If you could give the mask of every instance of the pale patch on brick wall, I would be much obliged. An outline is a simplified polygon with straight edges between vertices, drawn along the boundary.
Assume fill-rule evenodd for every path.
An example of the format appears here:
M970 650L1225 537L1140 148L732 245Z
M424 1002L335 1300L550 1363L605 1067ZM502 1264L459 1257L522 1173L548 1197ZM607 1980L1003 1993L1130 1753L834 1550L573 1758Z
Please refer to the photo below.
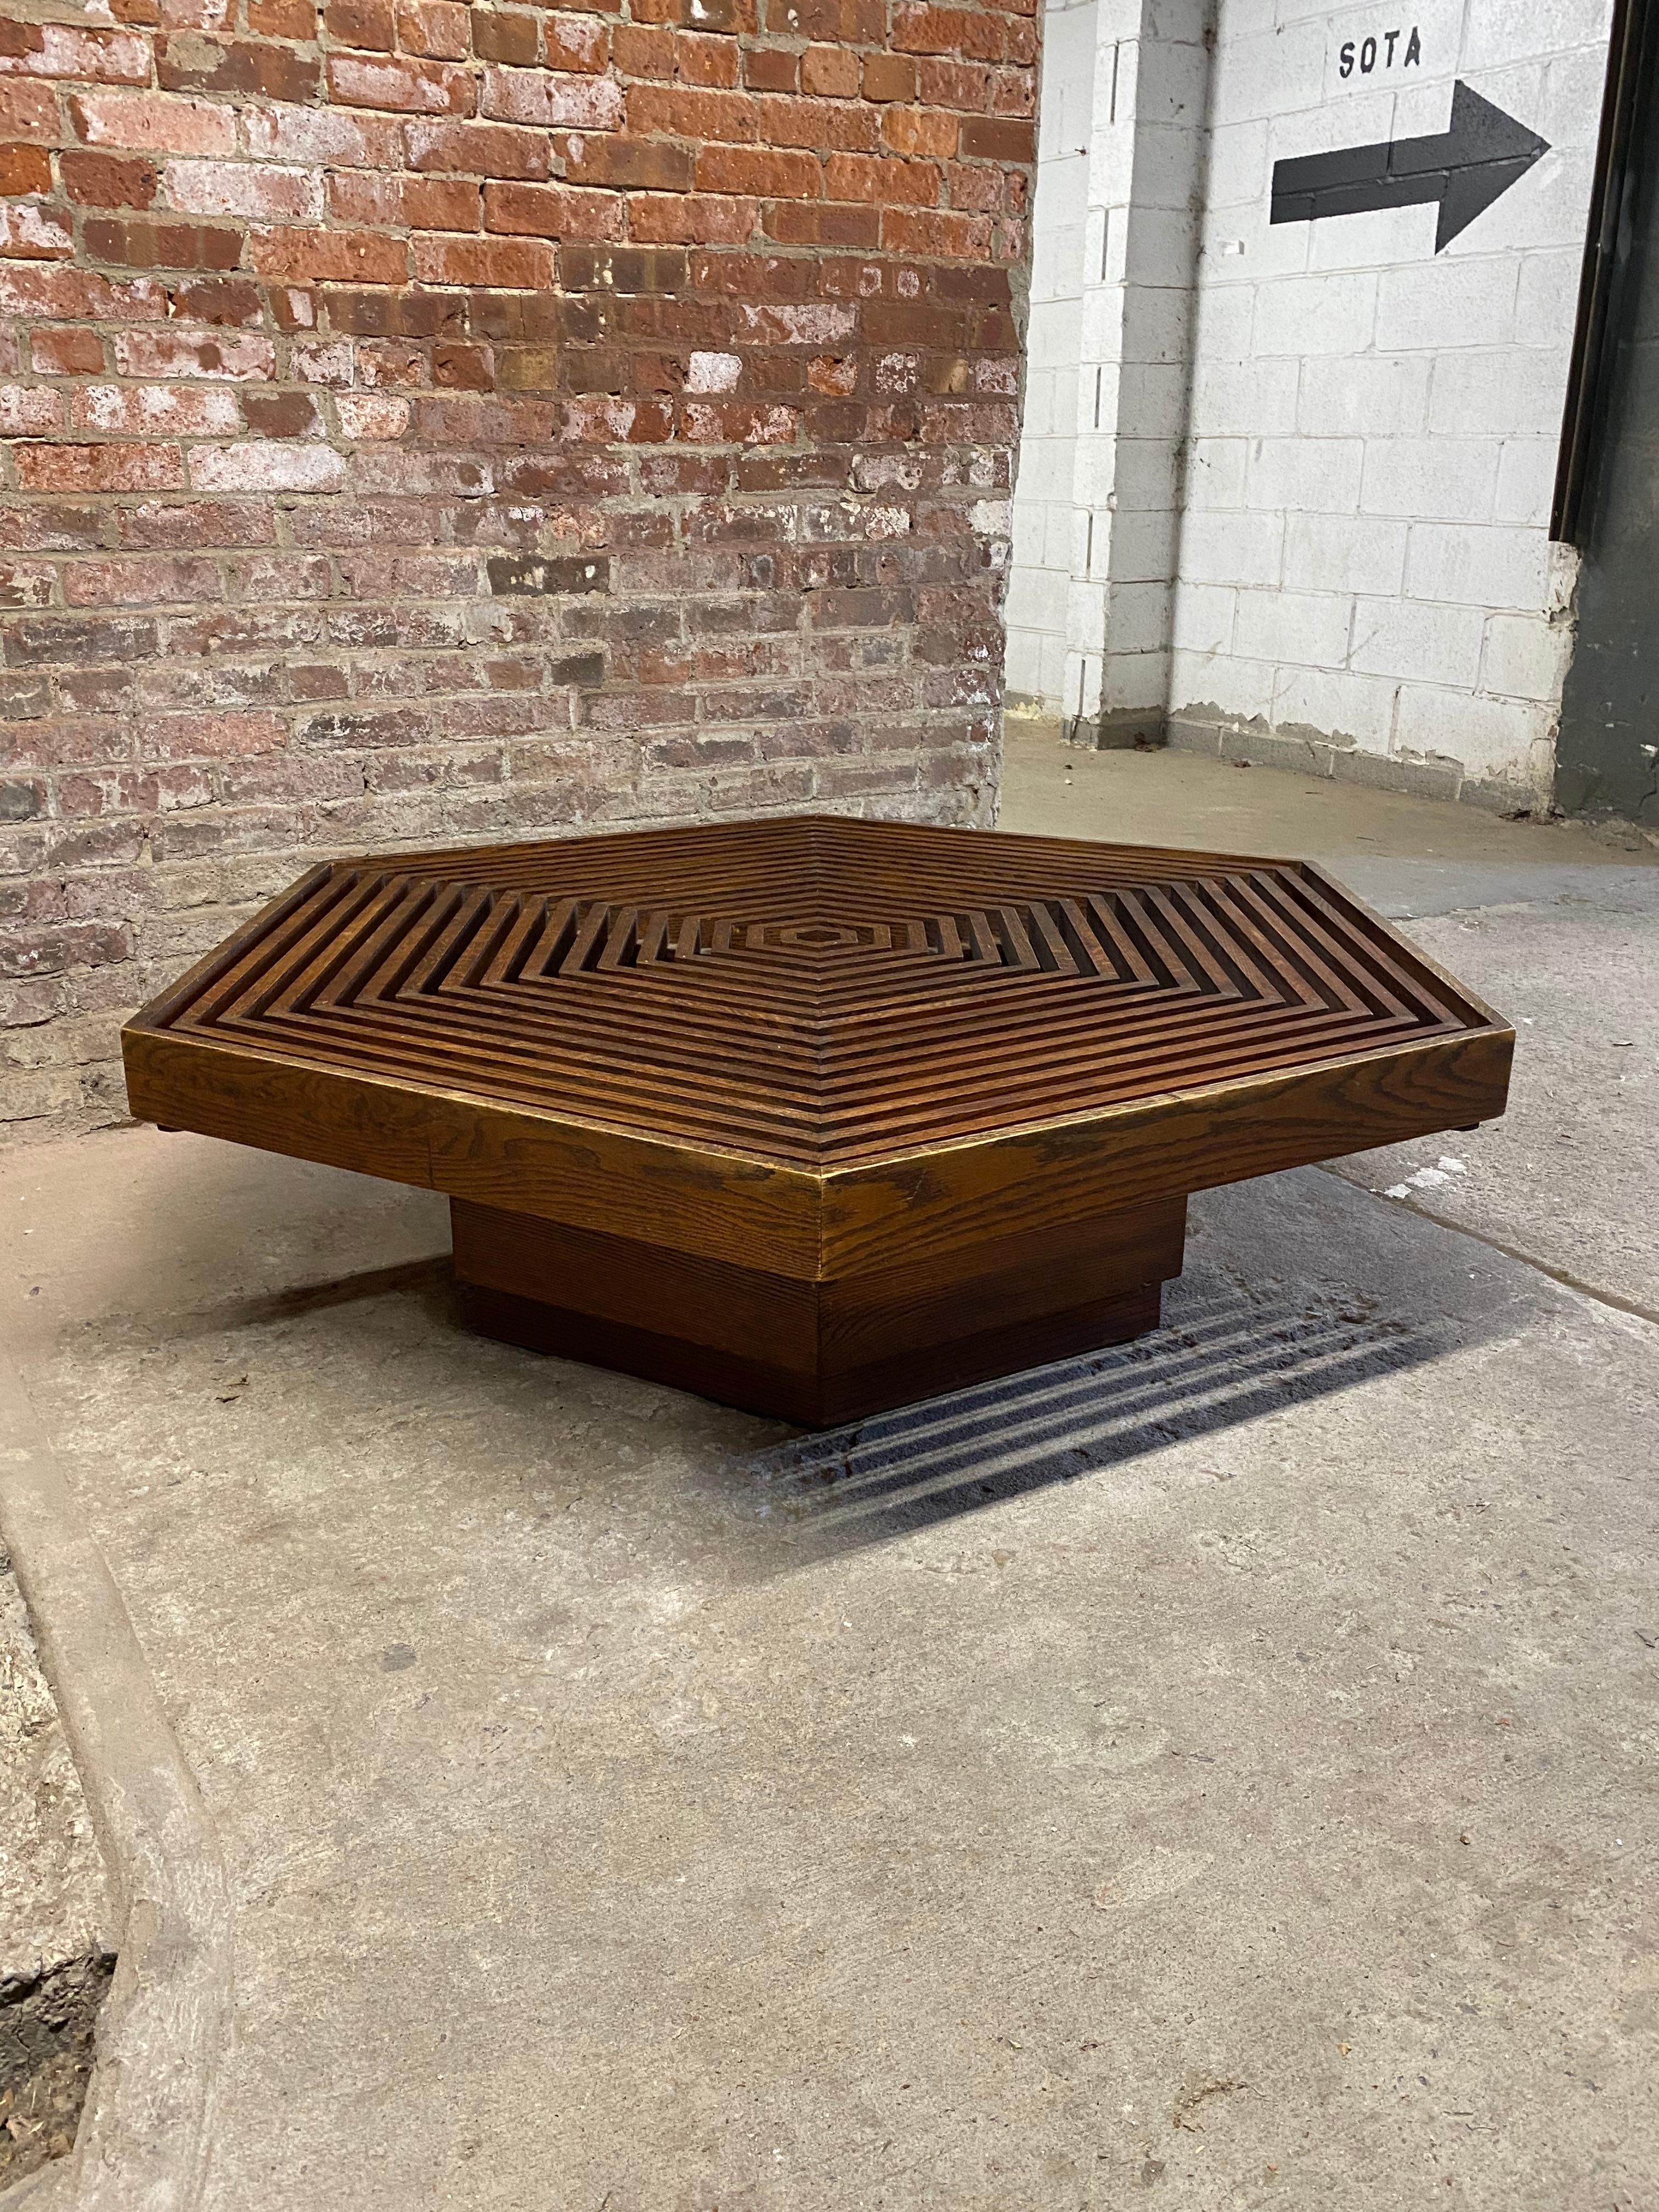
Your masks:
M1011 276L1024 263L1037 33L1028 0L937 8L905 0L641 0L568 12L419 0L113 0L108 28L19 21L0 30L0 427L9 437L0 580L0 1118L46 1128L119 1111L114 1033L124 1014L310 860L328 853L806 806L981 822L994 805L1003 586L1019 366Z

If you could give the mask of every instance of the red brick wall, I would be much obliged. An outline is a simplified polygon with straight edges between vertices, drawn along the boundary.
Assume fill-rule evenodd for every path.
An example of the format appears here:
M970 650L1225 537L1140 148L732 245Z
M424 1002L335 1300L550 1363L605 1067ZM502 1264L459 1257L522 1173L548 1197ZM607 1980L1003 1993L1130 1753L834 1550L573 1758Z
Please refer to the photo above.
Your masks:
M822 805L946 822L988 819L996 777L1005 515L1017 429L1018 352L1010 279L1024 265L1036 34L1030 0L948 8L898 0L652 0L566 12L416 0L113 0L113 21L0 21L0 427L9 436L0 541L0 1118L55 1127L119 1110L113 1031L125 1012L322 853Z

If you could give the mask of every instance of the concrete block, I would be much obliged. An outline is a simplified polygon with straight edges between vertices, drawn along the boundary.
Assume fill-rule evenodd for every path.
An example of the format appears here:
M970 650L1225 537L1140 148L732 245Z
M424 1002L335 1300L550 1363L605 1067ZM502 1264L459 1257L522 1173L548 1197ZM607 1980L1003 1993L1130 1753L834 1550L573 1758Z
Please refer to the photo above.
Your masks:
M1284 434L1297 427L1299 364L1293 360L1255 361L1214 357L1212 354L1208 300L1201 302L1199 317L1199 356L1194 372L1191 398L1191 428L1195 435L1211 436Z
M1108 586L1105 610L1104 645L1109 654L1166 653L1170 647L1173 588L1168 582L1113 583Z
M1486 619L1479 687L1482 692L1558 705L1573 644L1571 629L1564 623L1552 623L1541 615L1493 614Z
M1432 252L1434 210L1422 207L1353 214L1338 218L1324 218L1302 228L1308 240L1306 265L1310 272L1374 270L1385 273L1395 268L1403 258L1427 261ZM1379 335L1379 345L1391 342L1384 335Z
M1009 694L1040 697L1042 634L1017 625L1012 611L1008 612L1004 683Z
M1185 289L1168 289L1141 285L1126 285L1123 289L1123 314L1121 357L1124 362L1139 364L1185 363L1192 312L1191 294Z
M1201 128L1204 120L1207 80L1211 73L1210 58L1204 46L1180 40L1141 39L1124 52L1133 52L1133 111L1138 125L1170 127L1188 132Z
M1239 36L1223 35L1217 43L1212 94L1213 115L1223 120L1269 116L1316 106L1322 98L1327 40L1323 25L1310 21Z
M1176 504L1177 449L1170 441L1125 434L1117 439L1113 488L1117 514L1173 509ZM1102 441L1079 441L1079 469L1085 453Z
M1180 545L1182 575L1199 582L1251 586L1278 585L1282 567L1284 520L1278 514L1189 512L1184 519Z
M1209 135L1204 200L1212 219L1218 210L1234 207L1249 208L1259 223L1269 186L1268 125L1262 119L1229 120L1215 111Z
M1173 208L1137 204L1123 225L1124 240L1121 269L1125 281L1166 287L1187 282L1195 265L1199 252L1200 222L1192 207L1190 183L1184 203Z
M1559 435L1529 438L1506 438L1503 442L1493 509L1494 519L1501 523L1548 526L1559 453Z
M1331 756L1334 749L1317 729L1289 724L1281 729L1251 727L1237 731L1220 730L1218 750L1221 759L1242 764L1274 769L1289 773L1328 777L1331 773Z
M1185 363L1125 362L1116 371L1114 409L1109 419L1118 422L1133 434L1181 440L1187 428L1187 374Z
M1185 504L1190 508L1243 508L1244 501L1248 441L1242 438L1196 437L1188 448L1185 482Z
M1358 509L1364 448L1361 440L1305 437L1261 438L1249 442L1247 486L1248 501L1253 508L1283 507L1302 511L1345 513Z
M1051 417L1053 434L1069 438L1075 434L1079 423L1079 388L1080 374L1077 362L1073 360L1056 365L1049 373L1052 379Z
M1102 708L1089 714L1079 714L1066 720L1061 732L1065 743L1097 750L1161 749L1164 743L1164 711L1160 702L1142 708Z
M1310 257L1308 226L1262 224L1258 207L1248 205L1212 210L1203 227L1202 279L1206 287L1253 285L1270 278L1305 274Z
M1125 409L1132 404L1125 397L1127 375L1148 374L1137 367L1132 373L1116 362L1084 362L1077 369L1076 428L1079 435L1111 432ZM1168 367L1156 373L1167 376L1178 375L1179 371Z
M1259 356L1360 353L1373 342L1378 277L1372 272L1279 278L1256 287L1252 328L1253 350Z
M1195 301L1196 362L1211 364L1249 362L1254 360L1251 335L1255 314L1255 287L1249 285L1218 287L1208 284L1198 289ZM1245 429L1261 426L1246 423ZM1283 368L1283 362L1268 365Z
M1239 592L1237 598L1231 650L1241 656L1305 667L1340 668L1347 659L1353 601L1348 594L1336 592L1303 593L1275 590Z
M1231 588L1182 582L1175 587L1171 640L1176 653L1224 653L1231 651L1236 596Z
M1192 220L1202 177L1202 136L1196 125L1136 124L1133 168L1131 228L1142 211L1162 211Z
M1394 435L1420 433L1425 429L1432 361L1428 356L1382 355L1310 359L1303 364L1295 425L1303 434L1319 437Z
M1485 618L1478 609L1401 600L1359 598L1355 605L1350 664L1356 672L1472 689L1478 680Z
M1272 161L1386 140L1393 135L1396 86L1383 83L1376 74L1362 82L1356 72L1352 79L1322 101L1275 112L1270 124L1269 152ZM1325 44L1328 58L1334 70L1346 33L1334 21ZM1357 218L1326 218L1310 228L1320 229L1340 227ZM1391 258L1399 258L1398 234Z
M1437 362L1430 406L1430 431L1456 435L1482 433L1516 434L1559 433L1570 358L1566 347L1550 346L1442 355Z
M1395 750L1457 757L1469 777L1513 784L1526 782L1531 775L1534 744L1550 738L1555 724L1553 711L1540 702L1491 698L1437 689L1426 684L1407 683L1401 684L1395 722Z
M1167 648L1157 651L1109 653L1103 657L1098 703L1103 712L1163 712L1169 696L1170 654Z
M1491 514L1498 474L1499 442L1496 438L1381 438L1368 443L1364 465L1360 505L1363 512L1414 518L1485 521Z
M1114 515L1110 536L1110 573L1115 581L1168 580L1176 573L1177 548L1183 525L1182 517L1172 510L1153 510Z
M1376 789L1403 793L1410 796L1446 801L1457 799L1463 778L1460 764L1451 758L1407 758L1356 746L1333 750L1331 767L1334 779Z
M1115 431L1100 434L1091 432L1078 434L1073 444L1072 496L1079 507L1105 509L1113 498L1120 443Z
M1527 343L1571 348L1575 324L1577 297L1583 259L1583 248L1567 246L1527 255L1520 264L1516 314L1516 334Z
M1287 588L1316 589L1338 581L1352 591L1378 595L1397 594L1402 590L1407 540L1407 524L1371 516L1291 515L1286 518L1283 580Z
M1395 714L1395 686L1390 682L1350 672L1280 667L1274 683L1271 715L1274 726L1320 732L1334 742L1364 746L1379 752L1388 750Z
M1548 543L1542 530L1440 523L1417 523L1410 527L1405 589L1407 597L1496 609L1509 608L1541 610L1546 600Z
M1184 651L1171 654L1171 714L1192 711L1203 717L1246 720L1258 717L1265 727L1272 708L1273 672L1267 665L1227 654L1205 654Z
M1504 69L1522 54L1544 55L1599 42L1605 52L1613 0L1468 0L1461 56L1462 67L1466 70Z
M1104 585L1074 574L1067 581L1064 597L1065 612L1064 631L1068 652L1068 664L1076 656L1097 656L1105 649Z
M1598 137L1607 59L1606 34L1588 39L1573 51L1553 57L1546 65L1543 100L1534 126L1556 149L1589 151L1592 155Z
M1062 503L1045 503L1042 510L1045 519L1044 539L1039 565L1054 577L1063 580L1070 574L1072 565L1072 525L1073 510L1069 501Z
M1070 298L1034 301L1028 322L1027 356L1030 364L1040 368L1055 368L1077 362L1082 322L1081 295Z
M1079 342L1079 359L1084 364L1117 363L1123 358L1125 343L1125 294L1121 285L1103 286L1094 285L1084 294Z
M1594 150L1586 144L1553 150L1494 204L1466 234L1481 251L1517 253L1555 246L1583 248L1594 164ZM1522 120L1529 122L1536 108L1520 112ZM1449 251L1455 253L1464 240L1460 239Z
M1057 631L1044 631L1041 638L1039 696L1047 710L1055 712L1061 710L1064 699L1064 680L1066 651L1064 635Z
M1222 726L1218 721L1194 714L1173 713L1166 715L1164 725L1164 743L1170 749L1189 751L1212 757L1218 757Z
M1515 319L1520 264L1513 255L1460 261L1441 256L1425 263L1412 262L1385 272L1379 282L1376 333L1377 346L1390 349L1486 347L1511 342L1516 335Z

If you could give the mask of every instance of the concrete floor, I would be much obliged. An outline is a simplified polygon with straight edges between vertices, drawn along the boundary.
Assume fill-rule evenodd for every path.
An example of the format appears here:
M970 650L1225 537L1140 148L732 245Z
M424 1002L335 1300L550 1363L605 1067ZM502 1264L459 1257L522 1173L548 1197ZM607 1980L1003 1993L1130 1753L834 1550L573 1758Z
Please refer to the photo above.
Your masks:
M1659 2202L1659 1989L1652 1782L1659 1650L1653 1522L1659 1219L1650 1190L1659 1026L1659 872L1571 833L1176 756L1075 755L1039 738L1014 746L1005 826L1320 854L1523 1024L1515 1108L1502 1127L1199 1199L1187 1272L1144 1341L815 1439L625 1378L469 1339L452 1324L434 1199L189 1138L132 1131L17 1152L0 1163L0 1298L27 1439L0 1519L79 1661L94 1750L99 1698L171 1732L181 1768L128 1834L127 1888L164 1932L131 1976L78 2156L29 2205L308 2212L326 2204L648 2212L1015 2212L1139 2205L1650 2212ZM53 1548L90 1540L113 1581L101 1643L90 1579L53 1578ZM148 2062L173 2102L140 2096Z

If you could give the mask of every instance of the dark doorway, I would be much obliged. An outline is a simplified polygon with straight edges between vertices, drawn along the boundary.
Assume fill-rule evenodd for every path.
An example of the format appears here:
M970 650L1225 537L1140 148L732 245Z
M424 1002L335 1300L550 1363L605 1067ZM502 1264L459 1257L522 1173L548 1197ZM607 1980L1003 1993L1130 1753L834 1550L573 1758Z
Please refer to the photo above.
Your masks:
M1659 8L1625 0L1616 13L1603 143L1575 366L1577 454L1571 398L1562 484L1578 469L1565 512L1559 495L1556 535L1573 537L1583 549L1577 648L1564 690L1555 792L1556 804L1569 813L1608 814L1659 827L1659 119L1653 112ZM1586 323L1599 256L1600 326L1586 349Z

